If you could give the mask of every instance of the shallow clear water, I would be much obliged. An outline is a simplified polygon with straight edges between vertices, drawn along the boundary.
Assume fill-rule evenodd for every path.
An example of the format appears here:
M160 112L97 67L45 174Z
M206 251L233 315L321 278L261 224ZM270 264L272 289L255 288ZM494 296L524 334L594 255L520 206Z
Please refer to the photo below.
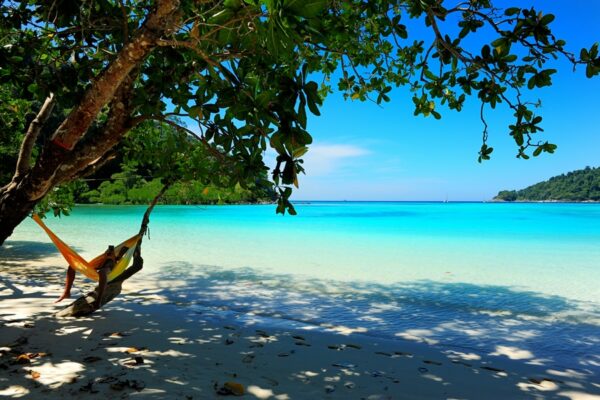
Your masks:
M282 320L343 326L371 335L419 340L501 354L540 363L558 364L597 371L600 366L600 204L382 203L318 202L297 204L298 217L275 215L273 206L160 206L151 217L151 239L144 244L145 275L160 280L165 293L179 302L260 315ZM102 252L108 243L120 240L137 231L145 207L80 206L67 218L48 220L48 224L62 238L89 256ZM49 241L34 223L27 220L16 230L8 245L23 241ZM169 285L170 280L187 280L186 289Z

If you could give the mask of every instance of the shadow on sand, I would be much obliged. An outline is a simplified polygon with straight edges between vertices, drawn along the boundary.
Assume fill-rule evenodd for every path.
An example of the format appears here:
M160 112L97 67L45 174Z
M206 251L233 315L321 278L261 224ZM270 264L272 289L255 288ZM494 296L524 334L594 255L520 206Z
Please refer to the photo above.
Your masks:
M418 282L385 285L360 282L337 282L261 273L249 268L234 271L186 264L163 266L157 273L144 272L140 285L128 288L125 295L91 318L57 320L50 296L57 294L65 272L60 265L39 266L44 257L55 254L54 250L38 243L18 242L0 254L0 346L6 346L0 352L0 393L14 398L29 395L61 397L67 395L100 398L138 395L147 398L215 398L215 390L226 380L241 380L254 398L351 398L358 389L372 390L373 399L404 398L438 398L440 392L462 398L483 398L479 395L466 396L475 381L493 387L500 380L512 380L509 389L520 398L568 398L570 393L596 393L600 363L598 326L587 322L598 310L563 298L504 287L460 283ZM306 329L323 331L324 342L303 343L293 333ZM412 353L391 350L407 348L409 343L427 352L434 348L439 358L433 361ZM525 363L537 366L538 378L510 371L512 367ZM460 379L444 378L444 368L464 368ZM290 352L272 354L271 345L289 343ZM405 366L414 370L414 377L394 375ZM573 353L570 359L553 346L560 340L564 351ZM509 398L501 390L485 398ZM372 336L394 337L398 339L376 342ZM29 362L17 363L20 354L28 354ZM361 351L341 343L360 343ZM323 361L322 352L335 354ZM372 353L379 354L374 362L368 360ZM219 347L226 349L220 353L210 353ZM373 382L366 389L365 378ZM49 335L53 346L47 348ZM415 393L404 392L409 386ZM268 333L254 328L270 329Z

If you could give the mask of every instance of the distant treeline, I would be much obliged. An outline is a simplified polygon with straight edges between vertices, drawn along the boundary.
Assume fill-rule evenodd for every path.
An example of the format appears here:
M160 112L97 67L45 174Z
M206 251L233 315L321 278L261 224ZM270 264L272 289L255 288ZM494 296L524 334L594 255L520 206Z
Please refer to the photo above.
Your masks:
M538 183L521 190L506 190L500 191L494 200L505 201L600 201L600 167L594 168L588 166L584 169L571 172L550 178L549 180Z
M116 205L139 204L147 204L153 199L163 186L160 179L147 180L128 176L127 172L120 172L112 175L110 180L104 181L93 190L85 181L80 181L72 188L74 201L81 204L91 204L98 203ZM160 203L165 204L225 204L248 203L269 203L274 201L275 193L266 189L255 187L245 189L238 185L232 188L220 188L213 185L205 185L198 181L178 182L172 185L162 197Z

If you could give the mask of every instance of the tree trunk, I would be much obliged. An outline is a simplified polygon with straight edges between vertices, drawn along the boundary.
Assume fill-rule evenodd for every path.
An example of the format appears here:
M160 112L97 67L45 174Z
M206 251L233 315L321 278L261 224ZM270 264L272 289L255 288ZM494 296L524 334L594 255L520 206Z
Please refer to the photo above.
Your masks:
M119 142L128 129L132 111L127 98L132 93L131 84L134 80L139 66L157 45L159 38L177 28L180 22L179 0L157 0L155 7L144 23L110 63L106 69L95 78L78 105L74 107L42 149L33 167L29 167L28 159L29 149L28 144L24 142L23 159L13 179L7 186L0 188L0 247L12 233L15 227L24 220L33 209L36 203L57 185L74 179L86 170L88 166L99 160L113 147ZM93 138L84 138L91 124L106 105L109 105L109 116L102 133ZM31 134L26 136L32 142L35 135ZM40 113L44 117L44 110L51 107L43 107ZM36 125L34 131L42 128Z
M31 200L26 192L22 190L19 190L18 185L11 184L4 187L0 188L0 247L4 242L13 232L14 228L26 218L33 209L37 201L38 200Z

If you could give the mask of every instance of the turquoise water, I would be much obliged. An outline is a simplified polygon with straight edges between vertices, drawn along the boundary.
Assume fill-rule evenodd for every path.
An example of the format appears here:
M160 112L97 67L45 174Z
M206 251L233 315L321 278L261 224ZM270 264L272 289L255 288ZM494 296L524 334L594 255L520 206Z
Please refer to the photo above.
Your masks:
M600 365L600 204L394 203L313 202L297 204L299 215L282 217L274 214L274 206L160 206L152 213L150 240L144 243L145 276L163 282L164 294L195 307L211 307L283 321L321 325L340 325L370 335L401 338L502 353L507 348L524 350L529 360L597 371ZM145 207L79 206L69 218L49 219L47 224L66 241L90 256L102 252L108 243L136 232ZM10 241L48 241L47 237L29 220L17 229ZM188 282L185 289L167 284L176 278Z

